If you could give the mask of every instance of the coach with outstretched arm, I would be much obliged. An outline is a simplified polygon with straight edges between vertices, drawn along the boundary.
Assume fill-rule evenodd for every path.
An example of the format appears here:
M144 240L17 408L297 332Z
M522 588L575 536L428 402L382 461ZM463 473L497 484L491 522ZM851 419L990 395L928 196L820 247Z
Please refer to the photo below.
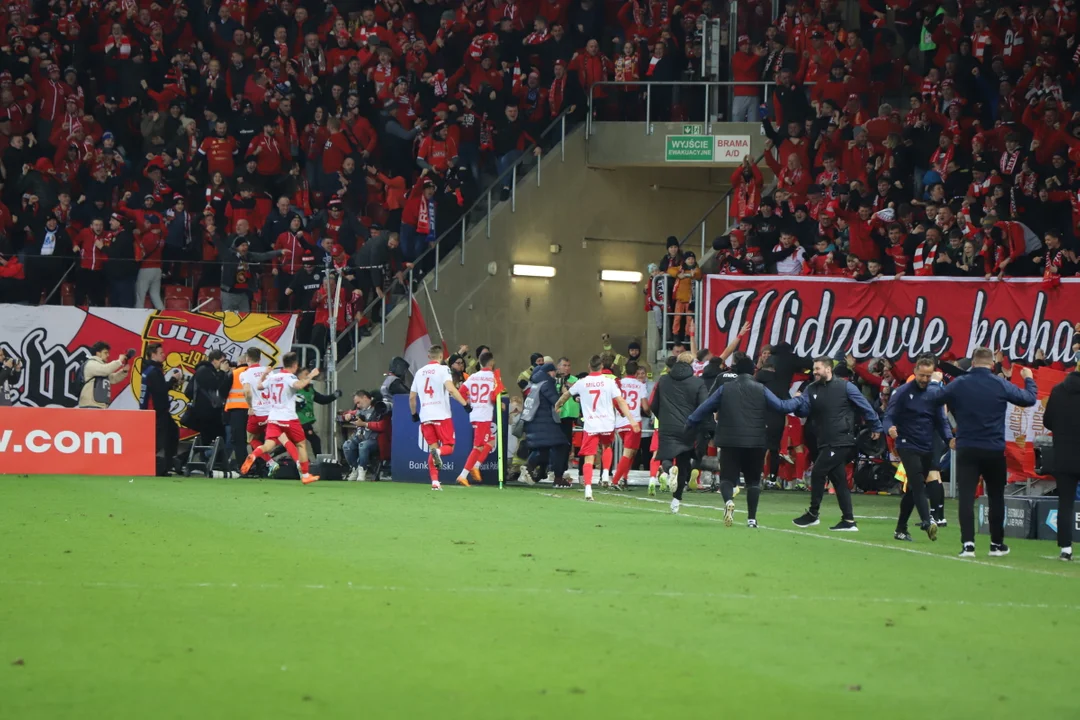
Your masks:
M875 440L883 430L878 414L852 383L833 374L833 360L827 357L814 359L813 368L814 380L797 399L799 404L795 414L802 417L809 417L816 435L819 451L811 473L811 502L808 511L793 521L796 526L807 527L819 524L819 513L827 480L832 482L842 515L841 521L829 529L835 531L857 532L858 528L854 518L850 490L847 483L846 465L852 458L856 434L855 410L859 411L869 425Z
M980 347L973 352L971 370L946 386L944 391L931 397L930 402L936 405L947 404L956 422L956 459L962 550L959 556L966 558L975 557L974 499L979 478L983 479L988 500L991 541L989 556L996 557L1008 555L1009 549L1004 543L1004 528L1005 516L1004 493L1007 480L1005 452L1005 419L1009 403L1022 407L1032 407L1037 401L1037 388L1030 369L1022 368L1021 372L1025 382L1024 391L993 373L994 355L988 348Z

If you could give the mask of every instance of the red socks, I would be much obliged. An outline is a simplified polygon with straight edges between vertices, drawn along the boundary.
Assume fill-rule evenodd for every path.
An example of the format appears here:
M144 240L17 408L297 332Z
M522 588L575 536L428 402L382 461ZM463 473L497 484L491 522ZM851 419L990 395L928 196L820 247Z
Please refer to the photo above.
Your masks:
M440 445L438 452L440 456L447 456L452 454L454 450L454 445Z
M591 486L592 482L593 469L594 465L590 462L584 464L582 469L583 475L583 482L584 486Z
M429 452L428 465L429 471L429 475L430 479L434 482L438 480L438 470L435 464L434 459L434 452Z
M624 455L619 460L615 474L612 480L614 484L619 484L619 482L627 477L630 470L633 458Z
M707 446L706 452L706 456L713 457L717 456L717 447L709 445L711 446Z
M299 464L299 455L298 451L296 447L293 443L289 442L284 445L284 446L289 455L295 463Z
M610 447L605 447L602 452L602 468L604 473L609 473L611 470L613 462L613 449Z
M255 438L250 441L250 445L253 450L256 451L261 447L263 443Z
M253 445L255 445L254 450L252 454L256 459L265 459L268 457L267 453L263 450L261 445L256 445L253 441Z
M466 473L472 470L482 460L479 456L480 451L476 448L473 448L466 460L463 470Z
M649 473L651 478L655 478L658 477L661 466L661 461L655 458L650 461Z
M309 461L304 461L298 464L302 475L309 474L310 465Z

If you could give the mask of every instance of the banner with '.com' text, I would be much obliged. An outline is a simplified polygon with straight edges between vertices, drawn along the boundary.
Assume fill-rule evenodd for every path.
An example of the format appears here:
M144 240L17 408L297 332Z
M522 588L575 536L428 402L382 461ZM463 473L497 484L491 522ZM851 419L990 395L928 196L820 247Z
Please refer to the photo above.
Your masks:
M148 344L161 343L166 353L164 370L167 378L180 377L181 383L171 393L171 414L178 419L186 410L188 399L183 393L196 365L213 349L221 350L234 364L239 362L248 347L257 347L264 352L264 365L276 365L293 344L296 316L251 313L166 311L115 308L35 307L16 305L0 305L0 345L7 354L23 361L23 371L6 385L7 400L14 406L72 408L77 406L80 389L76 382L76 372L89 355L89 348L100 340L111 346L111 359L118 358L130 349L136 350L136 359L130 373L123 381L113 384L110 409L131 410L138 408L143 353Z

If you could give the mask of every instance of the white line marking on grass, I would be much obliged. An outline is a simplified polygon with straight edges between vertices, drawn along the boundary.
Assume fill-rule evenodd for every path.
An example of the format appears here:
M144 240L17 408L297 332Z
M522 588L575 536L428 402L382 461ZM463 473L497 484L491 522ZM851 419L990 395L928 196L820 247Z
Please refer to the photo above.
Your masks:
M626 498L645 502L662 503L668 503L669 501L657 498L641 497L637 497L619 492L599 491L598 494L614 497L626 497ZM683 501L680 507L686 507L707 509L720 511L724 510L723 506L702 504L696 504ZM855 519L868 520L892 520L896 518L886 516L867 516L855 515ZM738 514L746 514L746 510L736 508L735 512ZM777 513L780 511L768 511Z
M859 602L892 605L941 605L994 608L1080 611L1080 605L902 598L847 596L812 596L793 594L769 594L631 590L614 590L575 588L483 587L420 587L357 585L349 581L344 585L306 584L292 586L284 584L264 583L241 585L234 583L199 583L170 585L115 582L71 583L53 583L38 581L0 580L0 585L47 587L156 590L167 592L183 589L233 589L277 591L303 589L335 589L365 593L389 592L394 593L501 594L509 593L526 594L558 594L699 599L772 602L785 601L800 603L811 602Z
M1025 572L1042 575L1075 579L1073 574L1023 567L994 562L967 559L904 547L887 545L841 537L785 528L760 525L758 529L808 537L817 539L826 540L913 554L970 564ZM673 513L630 505L606 503L608 506L669 514ZM624 497L629 500L660 502L665 501L611 493L604 494L619 497ZM584 501L583 497L573 497L551 493L539 493L548 497L569 499ZM721 518L716 518L697 515L684 515L684 517L699 519L714 522L722 522ZM724 508L683 503L680 507L694 507L719 511Z

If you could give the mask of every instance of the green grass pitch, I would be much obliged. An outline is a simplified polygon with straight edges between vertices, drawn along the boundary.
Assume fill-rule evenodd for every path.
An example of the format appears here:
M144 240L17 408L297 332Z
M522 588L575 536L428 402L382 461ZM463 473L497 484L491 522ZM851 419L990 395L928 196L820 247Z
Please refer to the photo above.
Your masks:
M1080 718L1080 567L1058 562L1054 543L1013 540L1011 557L990 560L984 535L975 561L960 561L955 506L937 544L916 532L916 543L901 545L891 539L898 498L856 496L861 533L838 536L821 527L800 532L789 521L805 508L805 493L768 493L762 498L761 530L748 530L741 512L732 528L722 526L718 496L688 493L680 517L638 490L628 495L601 493L591 505L576 491L476 488L431 492L425 485L322 483L306 488L293 481L41 477L0 479L0 718L31 718L590 718ZM835 501L827 497L822 523L837 520Z

